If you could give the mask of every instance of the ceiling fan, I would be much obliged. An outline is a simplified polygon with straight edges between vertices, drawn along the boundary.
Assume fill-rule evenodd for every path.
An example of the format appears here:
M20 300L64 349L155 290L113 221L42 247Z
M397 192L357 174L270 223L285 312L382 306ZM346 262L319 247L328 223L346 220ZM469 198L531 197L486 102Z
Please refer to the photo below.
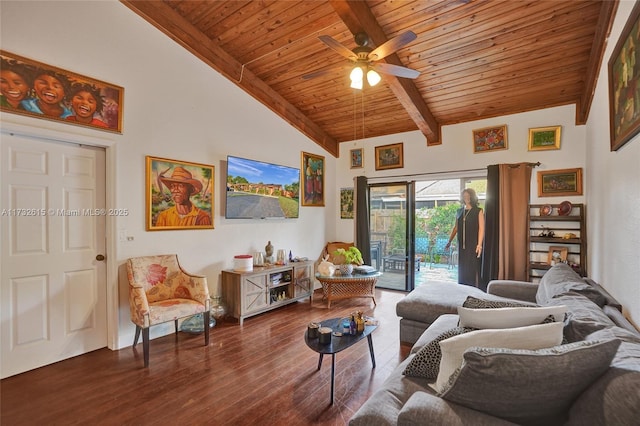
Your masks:
M378 73L387 74L399 77L414 79L418 77L420 72L412 69L392 64L376 62L394 53L402 47L417 38L416 34L411 31L407 31L391 39L374 49L369 46L370 40L366 33L358 33L353 37L357 45L352 51L330 36L326 35L319 36L320 40L333 50L354 63L350 76L352 89L362 89L365 73L369 86L374 86L382 79ZM310 79L330 73L334 69L324 69L302 76L303 79Z

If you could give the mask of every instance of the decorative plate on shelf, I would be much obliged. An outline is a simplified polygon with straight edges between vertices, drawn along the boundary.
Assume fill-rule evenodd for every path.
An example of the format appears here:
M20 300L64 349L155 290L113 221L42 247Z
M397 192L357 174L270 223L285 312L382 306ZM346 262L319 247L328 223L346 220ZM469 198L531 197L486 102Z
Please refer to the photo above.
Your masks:
M571 213L572 209L572 204L568 201L564 201L559 205L558 210L558 214L561 216L567 216Z
M551 205L547 204L546 204L542 206L541 206L539 211L539 215L542 216L548 216L551 214L552 210L552 209Z

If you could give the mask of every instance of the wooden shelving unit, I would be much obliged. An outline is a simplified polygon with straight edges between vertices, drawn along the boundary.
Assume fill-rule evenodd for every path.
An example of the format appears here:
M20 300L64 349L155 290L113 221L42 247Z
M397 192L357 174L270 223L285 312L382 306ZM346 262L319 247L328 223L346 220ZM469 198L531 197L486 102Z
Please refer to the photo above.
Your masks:
M528 243L529 251L528 274L530 281L538 281L551 266L548 261L549 247L560 247L567 248L567 260L581 276L587 276L586 206L581 204L573 204L571 212L565 216L560 216L558 212L559 204L552 204L552 213L547 216L540 216L540 208L546 204L530 204L529 209L529 224ZM568 233L576 234L574 238L562 238ZM553 232L554 236L540 236L540 234Z

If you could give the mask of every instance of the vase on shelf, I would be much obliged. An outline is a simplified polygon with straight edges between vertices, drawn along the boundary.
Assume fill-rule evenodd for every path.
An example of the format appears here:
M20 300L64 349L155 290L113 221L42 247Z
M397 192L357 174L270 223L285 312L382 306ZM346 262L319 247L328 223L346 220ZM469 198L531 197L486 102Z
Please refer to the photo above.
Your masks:
M211 299L211 309L210 307L211 316L218 321L223 320L227 313L226 307L223 301L221 296L212 296Z

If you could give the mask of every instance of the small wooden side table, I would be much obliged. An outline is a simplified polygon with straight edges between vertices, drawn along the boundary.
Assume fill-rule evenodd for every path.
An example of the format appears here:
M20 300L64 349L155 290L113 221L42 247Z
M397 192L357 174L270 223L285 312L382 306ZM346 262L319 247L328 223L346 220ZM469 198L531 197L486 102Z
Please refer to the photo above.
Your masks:
M318 273L314 276L322 284L323 294L323 299L327 301L329 309L333 300L338 300L359 297L370 297L376 306L375 295L375 287L377 280L382 274L381 272L375 272L370 274L359 274L345 275L325 276Z

